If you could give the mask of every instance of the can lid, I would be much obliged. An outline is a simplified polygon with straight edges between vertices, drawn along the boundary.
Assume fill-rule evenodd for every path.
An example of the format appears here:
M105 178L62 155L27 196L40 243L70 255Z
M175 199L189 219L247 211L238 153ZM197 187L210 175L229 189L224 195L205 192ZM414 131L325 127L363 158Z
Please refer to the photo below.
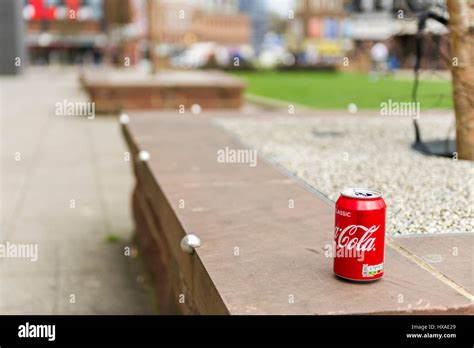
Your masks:
M363 188L346 188L341 191L341 195L345 196L346 197L362 199L372 199L381 197L383 195L379 192L374 190Z

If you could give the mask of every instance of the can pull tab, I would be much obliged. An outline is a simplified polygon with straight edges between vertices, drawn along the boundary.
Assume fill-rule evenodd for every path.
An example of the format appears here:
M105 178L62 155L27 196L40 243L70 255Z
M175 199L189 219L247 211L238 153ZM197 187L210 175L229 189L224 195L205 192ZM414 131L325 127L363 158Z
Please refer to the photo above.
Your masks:
M354 189L354 193L356 196L371 197L372 195L372 194L368 192L363 192L355 190Z

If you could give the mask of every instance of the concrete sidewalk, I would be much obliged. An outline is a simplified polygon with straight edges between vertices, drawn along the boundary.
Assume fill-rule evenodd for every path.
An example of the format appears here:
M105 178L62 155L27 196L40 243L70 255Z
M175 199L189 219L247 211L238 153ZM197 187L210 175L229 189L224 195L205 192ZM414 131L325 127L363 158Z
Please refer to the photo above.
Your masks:
M133 227L130 215L130 193L132 186L130 164L125 157L126 148L115 117L88 119L84 116L56 116L56 103L86 101L86 97L80 89L77 70L71 68L31 68L25 75L18 77L4 77L0 78L1 88L0 126L1 134L1 215L0 248L10 250L9 257L0 256L0 314L153 314L153 308L135 251L131 241ZM30 258L14 258L12 251L21 244L38 245L38 260L33 263ZM131 248L131 256L125 255L127 246Z

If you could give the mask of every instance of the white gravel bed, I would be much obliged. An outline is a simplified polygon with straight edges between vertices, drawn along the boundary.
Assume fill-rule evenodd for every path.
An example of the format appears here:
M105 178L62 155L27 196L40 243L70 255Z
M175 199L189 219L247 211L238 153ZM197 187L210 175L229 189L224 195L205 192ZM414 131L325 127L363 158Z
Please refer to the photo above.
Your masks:
M472 162L423 155L411 149L414 133L411 119L407 117L373 116L338 116L254 118L217 118L215 122L238 137L243 144L257 149L258 155L282 166L334 201L338 198L340 190L345 187L366 187L381 190L387 204L387 233L394 235L401 234L448 233L466 233L474 231L473 203L474 167ZM424 140L445 139L450 130L453 135L453 116L431 116L422 114L419 120Z

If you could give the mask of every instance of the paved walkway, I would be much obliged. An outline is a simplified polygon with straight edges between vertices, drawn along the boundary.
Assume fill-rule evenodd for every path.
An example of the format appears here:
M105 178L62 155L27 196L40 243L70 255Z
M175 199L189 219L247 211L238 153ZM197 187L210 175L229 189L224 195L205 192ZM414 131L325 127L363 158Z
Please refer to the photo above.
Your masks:
M75 116L55 116L56 103L87 101L79 86L77 71L70 68L31 68L25 75L18 77L1 77L0 137L1 157L1 175L0 286L0 314L147 314L153 311L148 289L133 248L131 256L124 256L124 249L131 244L133 227L130 215L130 193L132 186L130 163L124 160L125 146L115 117L101 117L93 119ZM33 244L38 246L38 260L34 262L27 258L12 258L12 251L20 244ZM10 258L1 257L1 247L5 256L8 251Z

